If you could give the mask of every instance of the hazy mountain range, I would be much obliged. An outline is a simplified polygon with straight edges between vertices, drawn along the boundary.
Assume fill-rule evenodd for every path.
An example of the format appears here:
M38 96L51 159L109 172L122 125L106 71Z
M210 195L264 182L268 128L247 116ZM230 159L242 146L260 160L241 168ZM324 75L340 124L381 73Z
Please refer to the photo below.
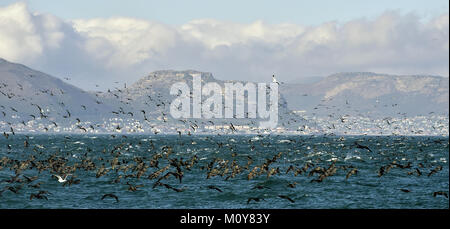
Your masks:
M96 123L117 118L120 121L133 122L137 120L147 125L141 128L150 129L159 125L180 124L179 120L174 120L170 114L170 103L176 97L169 94L171 85L177 82L184 82L192 86L192 75L202 75L202 83L215 82L223 86L225 82L239 82L237 81L223 81L215 79L212 74L192 70L182 71L165 70L153 72L131 85L121 85L106 91L88 92L68 84L70 79L62 80L31 69L23 65L12 63L2 59L0 63L0 109L2 120L12 123L33 121L37 120L49 123L57 122L54 125L71 125L86 122L95 126ZM300 124L308 123L307 121L289 111L282 95L279 104L279 123L284 126L283 121L288 125L295 123ZM230 125L230 121L237 125L257 126L259 119L218 119L198 120L192 119L198 124Z
M0 117L8 121L12 121L11 117L19 115L26 121L30 119L38 118L41 114L54 121L61 121L66 116L70 116L97 117L100 112L111 108L104 104L100 103L89 93L67 83L60 79L32 69L20 64L11 63L3 59L0 59L0 111L9 114L5 116L0 114Z
M216 82L221 85L226 82L214 78L212 74L192 70L182 71L176 71L170 70L153 72L131 85L127 86L122 85L103 92L87 92L69 84L67 80L62 80L19 64L12 63L0 58L0 119L9 122L18 122L44 118L57 123L75 122L75 117L81 121L90 121L94 123L102 119L118 117L125 118L131 118L139 120L147 119L149 123L155 121L161 123L172 122L169 111L170 102L174 98L169 93L171 84L182 81L191 84L193 74L201 74L203 82ZM293 115L290 110L301 111L308 116L341 115L405 116L439 114L448 114L449 108L449 79L444 77L423 75L411 76L400 76L371 73L338 73L322 79L318 81L310 80L311 83L297 84L284 83L280 85L280 123L284 126L292 125L296 126L307 121L298 116Z
M287 100L289 108L295 110L301 110L310 115L327 115L334 113L341 115L348 114L348 115L391 116L411 116L437 114L448 114L449 110L449 78L437 76L421 75L396 75L380 74L368 72L356 72L352 73L342 73L334 74L314 83L306 84L283 84L281 91Z

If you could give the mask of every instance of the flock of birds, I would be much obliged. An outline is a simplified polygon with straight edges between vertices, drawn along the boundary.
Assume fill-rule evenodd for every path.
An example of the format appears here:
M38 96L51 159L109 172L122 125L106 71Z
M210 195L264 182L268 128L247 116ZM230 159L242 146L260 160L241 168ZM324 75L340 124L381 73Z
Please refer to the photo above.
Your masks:
M226 181L238 177L244 177L248 180L264 177L269 178L279 175L305 176L310 178L310 183L321 183L343 171L346 180L350 180L352 176L357 176L361 170L351 165L337 165L335 160L325 165L323 161L307 162L301 165L291 164L287 167L280 166L279 162L287 163L283 160L284 152L278 152L271 156L257 159L246 155L246 164L239 164L239 156L229 142L214 142L215 147L219 148L228 147L231 154L230 158L215 157L205 164L200 162L200 158L196 154L187 159L177 156L172 146L168 145L158 149L150 140L151 153L147 155L130 158L122 157L130 150L131 143L123 143L104 148L102 152L95 152L87 147L85 154L80 156L74 161L69 153L60 148L49 155L44 146L31 143L28 135L23 143L23 151L31 151L35 153L27 155L25 159L19 159L13 156L3 156L0 160L0 170L8 170L14 173L8 178L0 181L3 186L0 190L0 198L6 192L18 194L27 188L32 190L29 196L29 200L48 200L52 192L40 189L43 182L41 176L49 176L54 177L54 181L64 186L80 185L83 181L76 175L81 171L88 174L92 174L96 178L109 177L112 184L123 185L130 192L136 192L149 185L152 189L163 188L176 192L184 192L187 188L182 186L185 175L195 170L204 171L203 179L222 178ZM378 168L377 176L381 178L394 169L406 169L408 175L425 176L430 177L442 170L442 166L430 167L421 163L414 167L411 163L402 164L394 160ZM126 85L124 89L108 90L107 94L113 98L119 99L122 106L110 112L117 116L123 115L135 118L139 115L127 108L132 107L133 98L125 96L127 90ZM51 119L52 115L43 106L28 100L24 97L16 98L16 93L0 91L1 94L11 100L18 99L24 102L28 102L30 107L35 107L36 112L28 115L32 120L40 119L47 120L57 128L59 124ZM144 103L151 108L152 112L160 113L161 120L164 124L169 118L164 110L169 104L160 93L153 95L148 95ZM59 104L64 112L58 114L60 119L76 121L79 130L86 132L90 129L94 130L99 127L96 123L83 127L81 118L74 116L61 100ZM214 121L184 120L178 120L182 124L186 125L187 129L177 131L180 137L184 134L189 135L194 132L202 125L209 124L214 125ZM105 193L97 198L104 201L111 198L120 203L120 197L115 193ZM15 114L21 113L15 107L0 105L4 118L9 111ZM356 141L352 147L372 153L376 153L369 147ZM149 111L143 109L139 112L145 122L152 126L152 118L148 116ZM11 126L8 131L3 132L3 136L7 140L16 135L12 123L7 123ZM37 93L49 95L53 97L58 93L64 95L64 91L60 88L58 92L50 90L42 90ZM266 200L261 196L253 196L246 199L246 204ZM293 203L297 201L284 193L276 195L280 199ZM202 188L213 191L223 192L223 188L216 185L208 185ZM429 194L435 197L440 196L448 198L448 191L438 191ZM257 147L269 147L263 144L259 145L249 140L248 144L253 152ZM297 180L286 184L286 188L294 190L298 184ZM96 103L100 105L105 97L97 93ZM252 189L258 190L271 189L263 185L256 185ZM235 132L237 127L231 122L227 124L231 132ZM91 109L86 105L80 105L79 110L84 111ZM285 122L290 124L299 120L291 118ZM38 174L31 176L25 175L31 171ZM14 150L12 145L6 144L8 150ZM23 86L17 82L18 89L23 91ZM403 193L412 192L408 189L400 189ZM144 184L136 185L140 180L145 180ZM117 125L115 130L119 131L123 128ZM273 76L273 83L281 84L276 80ZM0 89L9 86L3 83ZM70 141L70 137L66 135L65 140ZM22 124L26 125L27 120L22 120ZM294 144L299 144L294 140L289 140ZM90 154L96 153L95 158ZM126 134L121 137L127 139ZM44 126L45 131L50 130ZM114 134L110 137L117 138ZM139 141L139 145L145 144Z
M167 91L154 88L152 84L144 85L138 93L131 88L127 88L126 83L123 88L116 87L105 92L98 91L90 93L87 97L93 97L95 103L91 101L85 101L91 105L79 104L74 107L69 107L66 101L71 99L63 89L39 89L33 93L37 97L42 97L46 100L55 101L49 103L39 104L31 98L23 95L27 89L20 83L16 81L16 85L9 85L6 83L0 83L0 95L8 98L10 107L0 104L1 112L4 118L15 116L22 118L20 122L26 128L31 121L38 121L46 124L41 131L46 132L51 132L51 128L75 124L77 130L81 133L95 133L96 129L100 129L103 125L94 123L90 120L83 120L86 114L90 117L94 116L98 116L98 112L102 112L103 119L114 118L119 118L125 120L130 118L141 123L132 127L127 127L126 132L133 133L150 130L155 134L160 134L159 127L163 126L176 125L178 134L182 134L191 135L199 129L206 126L223 125L228 126L229 131L233 133L237 131L235 127L236 123L248 125L256 127L258 124L256 120L248 119L236 119L236 113L232 119L223 122L219 120L183 119L172 119L168 110L171 102L171 98ZM308 122L302 118L286 110L281 109L279 125L287 128L297 124L303 124L303 130L305 129ZM114 127L114 131L118 132L122 132L125 128L119 124ZM8 122L10 133L14 133L14 123L9 121ZM269 129L256 130L258 134L269 131ZM148 77L152 79L160 80L156 74ZM32 113L26 114L25 110L29 111L30 107L35 108ZM283 100L279 107L285 107L287 102ZM72 110L76 111L79 117L74 117ZM273 83L281 84L279 82L273 77ZM19 109L12 104L21 104ZM30 73L29 78L36 77ZM248 117L248 112L245 112L245 117ZM71 80L67 76L65 80ZM5 130L4 135L8 134Z
M72 100L62 88L41 88L32 93L37 98L41 96L50 96L50 98L43 98L51 103L39 104L28 96L23 95L29 88L25 87L19 82L11 85L0 81L0 95L8 99L10 107L0 104L1 114L4 118L18 116L22 119L20 123L26 128L31 121L38 121L47 124L39 131L51 132L51 129L74 124L78 133L94 133L99 130L104 132L104 124L96 123L88 118L98 115L100 111L103 119L116 118L125 120L132 119L140 123L136 125L124 127L117 124L112 131L121 132L125 131L131 133L150 131L155 134L159 134L164 126L177 126L176 133L190 135L206 126L217 125L228 126L229 132L233 133L237 131L236 124L254 126L258 125L256 120L248 119L244 121L234 118L223 122L219 120L183 119L176 120L171 118L168 111L171 101L168 92L155 87L151 84L138 85L139 89L136 93L136 88L122 87L116 87L105 92L84 93L93 101L84 101L90 105L80 103L74 106L73 101L69 106L67 101ZM349 115L340 113L354 109L347 99L341 109L335 106L327 106L326 102L333 98L322 99L323 104L318 104L313 111L324 109L329 110L329 118L341 121L326 127L319 127L313 122L296 115L286 109L279 109L279 126L291 130L299 131L300 134L307 130L312 128L318 131L322 128L326 129L326 133L333 135L333 131L346 133L351 130L353 126L357 124L349 120ZM392 117L386 117L382 120L389 126L393 125ZM151 80L161 81L161 77L156 74L147 77ZM27 114L22 107L35 108L34 112ZM257 134L271 132L267 129L255 130ZM287 107L285 100L280 100L279 108ZM272 75L272 82L280 85L284 85ZM436 129L443 128L446 123L440 123L432 128ZM12 133L15 124L9 120L8 124ZM378 126L380 134L385 134L382 126ZM357 109L353 112L358 112L361 117L366 116ZM31 73L29 78L36 78ZM16 108L14 104L22 104ZM399 104L392 104L396 108ZM73 117L76 112L78 117ZM71 80L67 76L65 80ZM247 111L244 117L248 117ZM421 134L420 130L415 134ZM404 116L406 114L398 113Z
M88 147L83 150L85 155L76 155L66 150L67 146L57 148L54 152L50 153L44 146L31 143L32 139L27 136L24 142L24 152L34 151L32 154L24 153L22 159L18 159L17 155L3 156L0 160L0 171L9 170L12 174L9 178L1 180L0 184L7 184L0 189L0 198L6 192L18 194L26 189L30 189L29 200L48 200L51 192L40 187L51 177L55 177L51 183L59 183L63 186L69 187L83 183L82 177L107 178L108 182L121 186L129 192L136 192L145 187L153 189L162 188L179 193L187 190L187 186L183 186L184 178L191 173L203 173L203 177L197 178L209 180L214 178L226 181L238 178L250 181L256 179L269 179L276 176L291 176L293 181L284 184L286 189L295 189L300 181L295 178L300 176L309 179L309 183L321 183L334 176L342 173L345 182L349 182L353 176L358 176L360 169L351 164L339 163L335 160L324 160L317 158L313 161L306 161L302 164L286 162L287 152L279 152L272 156L261 158L255 158L249 155L245 156L239 155L232 141L218 142L212 138L206 137L216 148L231 152L226 156L216 156L207 160L195 154L186 159L178 155L172 145L157 146L153 140L147 141L140 141L136 144L126 141L127 136L123 134L124 141L116 145L105 146L101 152L96 152ZM408 176L421 176L432 177L444 168L439 164L421 162L414 166L412 162L404 163L394 160L379 167L376 174L380 179L394 169L405 170ZM263 143L249 139L247 143L252 151L257 151L261 147L271 147L271 142ZM350 148L362 150L369 154L376 154L374 150L356 141ZM120 196L116 193L105 193L97 198L103 201L110 199L120 202ZM144 147L145 143L149 150L143 155L124 156L134 154L129 150L137 147ZM222 187L206 184L197 188L220 192L224 192ZM295 199L286 194L280 193L275 197L295 204ZM264 196L251 196L246 199L247 204L264 200ZM272 188L259 182L250 190L267 190ZM448 199L448 192L439 190L429 194L435 197L441 196ZM289 140L289 144L307 144L294 138ZM181 147L197 143L192 138L189 142L180 143ZM399 191L407 193L413 190L400 187ZM74 143L70 136L65 136L65 142ZM436 140L436 144L443 143Z

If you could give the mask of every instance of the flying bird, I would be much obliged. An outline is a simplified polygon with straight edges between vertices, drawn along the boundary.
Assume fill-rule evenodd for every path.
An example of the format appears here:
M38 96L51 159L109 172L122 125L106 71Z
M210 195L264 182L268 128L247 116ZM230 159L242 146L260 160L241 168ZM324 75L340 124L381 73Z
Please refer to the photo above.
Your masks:
M58 178L58 182L60 183L64 183L67 182L67 177L72 174L69 174L65 175L63 179L61 176L53 174L55 175L52 176L56 176L54 177Z
M210 189L217 190L219 192L224 192L222 190L217 187L213 185L209 185L208 188Z
M285 199L291 202L291 203L295 203L296 202L289 197L284 195L279 195L277 196L283 199Z
M280 85L280 83L275 77L275 75L273 75L272 78L272 83L276 83L276 84Z
M103 200L108 197L111 198L113 198L117 201L115 202L119 202L119 198L115 195L111 193L107 193L109 194L104 194L101 199L102 200Z

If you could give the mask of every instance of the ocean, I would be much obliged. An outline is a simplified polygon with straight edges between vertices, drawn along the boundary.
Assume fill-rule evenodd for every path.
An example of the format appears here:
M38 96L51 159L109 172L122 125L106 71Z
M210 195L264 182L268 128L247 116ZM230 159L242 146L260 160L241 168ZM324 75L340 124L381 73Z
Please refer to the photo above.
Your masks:
M167 135L109 135L18 134L0 138L0 209L58 208L80 209L244 209L449 209L449 200L443 195L449 192L449 137L405 136L333 136L249 135L195 135L189 136ZM63 176L69 174L65 183L60 183L54 175ZM30 197L41 192L41 198ZM117 199L104 194L113 194Z

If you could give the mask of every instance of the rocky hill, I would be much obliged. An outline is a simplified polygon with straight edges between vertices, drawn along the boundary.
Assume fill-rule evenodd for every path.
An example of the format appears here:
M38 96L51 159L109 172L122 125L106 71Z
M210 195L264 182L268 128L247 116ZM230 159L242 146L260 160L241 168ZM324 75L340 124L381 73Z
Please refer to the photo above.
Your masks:
M411 116L437 114L448 114L449 110L449 79L444 77L425 75L391 75L366 72L357 72L353 73L343 73L335 74L325 78L318 82L310 84L288 84L282 85L282 91L289 105L289 109L305 111L307 114L320 116L332 114L340 114L372 116Z
M2 120L10 122L26 122L32 120L40 119L44 117L50 121L63 122L70 122L75 120L75 116L81 119L94 119L98 117L98 114L110 109L107 105L101 104L92 95L57 78L29 68L20 64L11 63L3 59L0 59L0 116Z
M38 131L36 128L48 131L70 131L74 129L82 130L103 128L109 132L112 125L117 131L123 126L137 128L140 132L152 131L156 128L168 130L198 128L209 126L228 126L232 123L237 126L258 127L258 123L263 119L239 119L234 118L228 119L199 119L179 120L173 119L170 113L170 104L175 99L175 95L170 95L170 88L174 83L185 82L191 89L193 76L202 76L202 84L211 82L218 83L222 88L225 83L234 83L238 81L223 81L215 79L212 74L193 70L179 71L170 70L153 72L131 85L110 89L105 92L86 92L67 83L62 80L19 64L11 63L1 58L0 65L0 113L1 121L12 124L23 124L24 129ZM279 126L297 129L299 125L315 126L288 110L284 98L280 95L278 120ZM246 104L247 100L247 94L244 98ZM203 97L202 102L207 98ZM244 81L239 81L245 85ZM224 111L225 103L222 108Z

